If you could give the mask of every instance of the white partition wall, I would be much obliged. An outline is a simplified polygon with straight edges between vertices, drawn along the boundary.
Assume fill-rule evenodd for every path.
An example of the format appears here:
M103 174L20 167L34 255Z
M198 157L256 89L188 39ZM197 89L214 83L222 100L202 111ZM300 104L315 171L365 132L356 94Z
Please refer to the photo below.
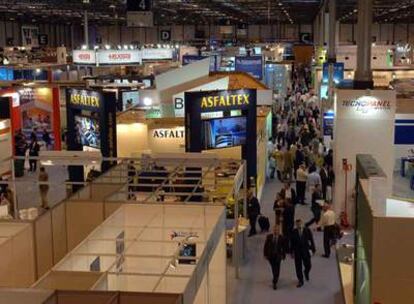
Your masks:
M387 176L386 193L390 196L392 189L392 181L394 162L394 124L396 105L396 97L394 91L386 90L374 90L370 91L360 90L337 90L336 94L335 109L335 122L333 147L334 151L334 169L336 173L336 179L334 189L334 207L337 214L344 211L345 203L345 193L346 193L348 215L353 215L354 205L352 194L355 183L355 163L357 154L370 154L375 157ZM352 171L348 172L347 183L347 190L345 191L345 173L343 169L343 161L345 158L352 167Z

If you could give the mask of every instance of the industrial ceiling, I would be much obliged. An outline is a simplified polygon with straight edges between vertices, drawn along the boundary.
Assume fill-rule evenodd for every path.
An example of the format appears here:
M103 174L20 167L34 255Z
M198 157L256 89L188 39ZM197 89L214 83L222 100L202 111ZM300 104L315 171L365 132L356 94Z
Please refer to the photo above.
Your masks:
M324 0L153 0L153 10L155 17L155 24L160 25L183 24L249 24L306 23L311 23L323 4ZM68 0L0 0L0 15L5 20L16 20L20 22L34 22L81 23L83 12L87 9L90 22L97 24L126 24L126 0L85 0ZM414 0L374 0L374 20L381 23L406 22L414 18ZM341 22L355 22L357 13L357 0L337 0L338 9L337 16Z

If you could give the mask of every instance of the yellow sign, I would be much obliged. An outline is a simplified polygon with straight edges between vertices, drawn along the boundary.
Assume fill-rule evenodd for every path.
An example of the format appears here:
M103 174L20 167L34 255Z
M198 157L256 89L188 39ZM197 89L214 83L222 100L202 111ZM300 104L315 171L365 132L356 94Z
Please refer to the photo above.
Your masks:
M100 101L99 96L88 95L76 93L70 95L70 103L76 105L80 105L84 106L100 108Z
M234 94L230 95L224 96L217 95L219 96L209 96L203 97L201 103L201 107L202 109L219 107L229 107L236 106L249 105L250 101L249 100L249 94Z

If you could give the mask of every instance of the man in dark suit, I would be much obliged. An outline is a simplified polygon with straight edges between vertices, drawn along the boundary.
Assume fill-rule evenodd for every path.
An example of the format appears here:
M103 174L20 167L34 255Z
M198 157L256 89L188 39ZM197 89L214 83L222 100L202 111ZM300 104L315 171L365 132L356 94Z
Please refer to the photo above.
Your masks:
M248 196L247 207L247 214L249 219L250 227L250 231L248 236L252 236L256 234L257 234L256 228L256 224L258 216L260 215L261 211L260 205L258 200L254 195L252 190L249 190Z
M273 276L273 289L277 290L277 285L279 277L281 261L285 259L285 239L280 233L280 228L276 224L273 228L273 233L267 235L264 247L264 256L268 261L271 267Z
M311 230L303 226L302 220L298 219L296 222L296 227L292 234L292 247L295 263L296 273L298 280L298 288L302 287L304 283L303 276L304 274L307 281L309 280L309 275L311 268L311 257L310 250L314 255L316 251L312 233ZM302 268L302 263L304 267L304 271Z
M285 236L286 244L286 251L287 253L291 253L292 246L291 245L291 237L295 222L294 220L295 216L295 208L290 199L285 199L284 206L282 214L283 219L282 226L282 231L284 238Z
M290 182L286 182L280 192L284 200L285 199L290 199L293 204L296 204L297 201L296 192L291 186L291 184Z

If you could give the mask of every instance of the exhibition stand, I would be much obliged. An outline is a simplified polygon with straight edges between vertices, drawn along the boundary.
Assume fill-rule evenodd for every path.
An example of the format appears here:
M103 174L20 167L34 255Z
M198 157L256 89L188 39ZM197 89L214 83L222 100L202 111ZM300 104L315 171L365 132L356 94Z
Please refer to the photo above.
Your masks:
M60 125L60 118L59 91L58 86L33 83L31 86L14 87L9 89L0 90L0 96L6 97L10 97L12 100L11 119L12 133L14 136L20 129L28 140L29 145L30 134L35 131L38 141L44 146L46 150L61 150ZM44 142L42 136L46 130L51 138L49 143Z
M371 155L357 155L356 178L357 196L355 249L354 254L355 258L353 270L354 292L355 297L353 303L360 304L376 302L381 303L410 303L414 295L412 287L413 281L411 268L406 264L411 258L412 242L406 241L411 239L411 233L414 223L414 215L412 211L412 202L397 199L389 196L386 190L390 178L383 173L381 167ZM384 263L384 261L392 261L392 263Z
M257 179L257 141L256 90L244 89L246 90L191 92L185 92L185 104L186 152L201 152L204 150L234 148L232 147L242 146L241 153L241 158L247 160L247 173L249 178Z
M355 158L358 153L368 153L373 155L381 165L388 179L386 187L386 192L389 196L392 192L392 188L394 161L394 145L394 125L396 106L396 99L395 92L390 90L347 90L337 89L336 94L333 151L334 151L334 169L336 173L334 189L334 207L337 214L344 212L351 216L354 214L354 203L352 198L353 188L355 181L353 171L356 167ZM352 216L350 219L353 222Z
M218 206L123 205L94 231L49 272L32 287L40 289L119 291L141 294L145 293L181 295L182 303L226 303L226 270L224 221L225 217L224 207Z
M50 210L41 212L36 218L17 221L29 225L29 240L25 240L25 245L33 243L31 252L24 251L25 257L31 256L34 262L33 268L27 267L22 270L30 272L25 276L32 276L30 284L44 275L69 252L77 246L99 225L125 203L176 205L219 206L223 209L227 205L227 213L231 212L234 223L238 223L238 214L245 214L245 189L241 187L245 182L245 166L237 161L219 160L217 156L211 155L187 154L159 154L147 155L142 158L108 159L98 157L58 156L42 156L40 162L46 166L90 165L107 161L119 163L91 181L81 183L84 187L75 193L67 192L67 198L52 206ZM233 225L227 233L227 243L232 251L233 260L238 270L239 260L243 258L245 236L243 232L246 227ZM132 165L137 172L147 172L146 178L131 180L128 174ZM196 166L202 170L203 174L201 178L191 174L190 166ZM26 182L21 180L11 179L7 182L10 188L14 184ZM1 221L6 229L16 221ZM78 182L65 182L69 186L80 186ZM57 186L56 181L49 181L50 188ZM192 185L187 184L183 186L183 181L194 180ZM242 200L243 204L228 204L229 202ZM25 287L29 285L17 284L12 287ZM162 178L158 173L161 171L165 173ZM151 187L151 191L143 190ZM19 271L11 269L11 273ZM202 202L196 199L202 197Z
M111 92L71 88L66 90L67 124L67 147L68 151L100 152L103 157L116 157L117 153L116 128L116 103L115 94ZM111 162L104 162L97 168L82 166L69 166L69 180L75 182L83 182L87 177L90 171L93 170L104 172L111 166Z

